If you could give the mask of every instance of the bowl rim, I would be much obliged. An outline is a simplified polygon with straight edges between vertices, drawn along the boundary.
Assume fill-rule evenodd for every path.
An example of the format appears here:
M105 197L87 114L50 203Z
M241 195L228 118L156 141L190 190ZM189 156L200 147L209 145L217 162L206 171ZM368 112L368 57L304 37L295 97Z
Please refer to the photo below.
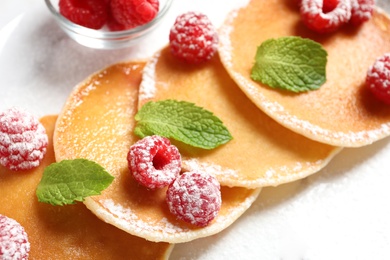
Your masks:
M98 30L85 27L74 23L63 16L59 12L54 6L51 0L44 0L48 8L60 25L68 30L73 31L74 33L82 35L93 38L115 39L123 37L127 37L131 35L139 34L151 28L161 20L169 10L172 4L173 0L165 0L165 4L163 6L159 11L156 17L151 21L145 24L131 29L118 31L103 31L99 29Z

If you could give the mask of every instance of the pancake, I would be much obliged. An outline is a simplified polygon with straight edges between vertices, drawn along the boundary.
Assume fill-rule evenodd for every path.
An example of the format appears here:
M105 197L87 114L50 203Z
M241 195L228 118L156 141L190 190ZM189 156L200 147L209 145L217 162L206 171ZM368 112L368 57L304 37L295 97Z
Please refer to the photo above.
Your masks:
M356 147L367 145L386 137L390 134L390 107L375 99L364 85L367 69L374 63L375 59L390 51L390 21L387 15L376 9L371 20L356 28L348 24L344 26L335 33L323 35L317 34L306 28L300 20L299 10L295 1L283 0L251 0L248 5L231 13L220 29L220 42L219 49L222 62L230 75L250 99L263 111L282 125L308 138L335 146ZM327 81L319 90L297 94L286 91L274 89L255 81L250 78L250 74L254 61L257 47L264 41L268 39L293 35L312 39L320 43L328 53L328 61L326 69Z
M341 148L313 141L287 129L276 122L260 110L250 101L226 72L217 55L207 62L201 65L193 65L183 64L172 56L168 46L158 53L149 61L144 70L143 80L140 87L140 106L149 101L173 99L191 102L212 112L221 119L232 135L234 139L214 150L195 149L178 143L183 159L183 168L190 170L201 169L213 173L223 185L244 187L251 188L267 186L273 186L303 178L318 171L326 165Z
M144 63L140 62L131 62L113 65L93 75L78 85L70 95L57 121L54 137L54 145L56 160L60 161L64 159L83 158L93 160L107 169L115 178L112 184L98 196L89 197L85 199L84 203L92 212L105 221L131 234L153 241L162 241L172 243L179 243L214 234L222 230L234 222L252 203L258 196L260 189L253 189L221 187L222 199L222 204L220 212L210 225L204 228L200 228L176 219L169 211L165 198L166 188L154 190L149 190L137 183L130 174L126 157L131 145L140 139L133 134L133 128L135 124L134 116L137 111L139 84L141 80Z
M26 229L31 246L29 260L54 259L147 259L153 260L158 259L168 259L173 245L166 243L155 243L129 234L100 220L81 203L63 206L53 206L49 204L38 202L35 192L43 173L44 168L55 161L52 140L56 116L45 116L41 120L49 137L49 143L46 154L40 166L32 170L24 172L13 172L0 165L0 213L16 220Z

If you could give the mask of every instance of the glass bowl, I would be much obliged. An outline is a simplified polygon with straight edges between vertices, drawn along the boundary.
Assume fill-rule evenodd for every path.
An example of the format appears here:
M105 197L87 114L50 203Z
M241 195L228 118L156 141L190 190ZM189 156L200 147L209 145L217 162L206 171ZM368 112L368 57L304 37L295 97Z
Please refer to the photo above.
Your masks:
M173 0L160 0L159 12L153 20L146 24L128 30L118 31L110 31L104 27L104 28L97 30L88 28L75 24L64 17L59 13L58 0L45 0L46 5L61 28L68 36L80 44L87 47L98 49L117 49L131 46L136 43L155 28L165 16L172 4Z

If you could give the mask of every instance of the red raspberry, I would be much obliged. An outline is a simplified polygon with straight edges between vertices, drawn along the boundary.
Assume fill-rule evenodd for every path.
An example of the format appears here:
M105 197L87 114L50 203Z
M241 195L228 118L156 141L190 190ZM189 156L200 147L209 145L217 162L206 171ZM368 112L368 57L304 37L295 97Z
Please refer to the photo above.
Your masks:
M167 186L175 180L180 173L181 169L181 157L177 147L176 147L170 143L169 139L155 135L146 137L132 145L128 154L127 159L129 164L129 168L132 174L137 181L144 186L151 189L160 188Z
M159 0L111 0L111 11L114 18L118 23L123 25L127 28L131 28L145 24L149 22L155 18L158 13L159 9Z
M374 63L368 70L366 78L366 85L377 98L385 103L390 105L390 53L386 53L381 57L378 58Z
M323 5L322 9L324 13L328 13L332 11L336 8L339 3L340 0L325 0L323 1Z
M211 22L206 15L195 12L189 12L178 16L172 28L171 27L169 38L171 51L173 55L186 62L195 64L209 60L214 55L217 50L218 38L217 32Z
M0 214L0 259L8 260L9 259L27 260L29 255L30 248L30 244L28 240L28 237L24 229L18 222L13 219Z
M301 18L304 24L310 29L320 33L328 33L332 32L336 30L342 25L348 22L351 16L351 4L350 0L324 0L326 1L318 0L302 0L300 10ZM329 10L332 11L325 12Z
M357 26L369 20L372 16L374 9L375 5L375 1L373 0L352 0L352 6L351 17L350 21L353 25Z
M110 31L121 31L129 29L131 29L134 27L127 27L119 23L111 16L110 15L107 22L107 26Z
M200 227L207 226L217 215L221 207L221 198L220 185L216 178L203 172L185 172L172 183L168 187L166 200L170 211L179 219Z
M98 29L102 28L107 21L108 15L108 0L59 0L59 8L60 12L64 17L73 22L79 25L89 28L94 29Z
M124 25L119 23L113 16L111 11L110 9L108 16L107 22L107 26L110 31L121 31L131 29L135 27L124 26L126 25Z
M11 108L0 114L0 164L12 170L28 170L38 166L45 155L48 142L48 137L45 129L38 119L28 113L15 108Z

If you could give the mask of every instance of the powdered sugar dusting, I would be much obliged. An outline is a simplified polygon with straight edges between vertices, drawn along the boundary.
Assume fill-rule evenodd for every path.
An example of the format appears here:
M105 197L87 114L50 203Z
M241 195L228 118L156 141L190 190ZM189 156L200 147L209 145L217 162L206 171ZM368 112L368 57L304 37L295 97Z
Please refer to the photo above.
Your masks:
M246 175L235 168L236 170L224 168L211 162L204 162L195 158L183 159L182 164L183 169L190 171L204 171L215 176L222 185L227 186L238 186L252 188L270 186L276 186L282 183L290 182L296 180L306 177L316 172L329 162L342 148L334 149L334 152L325 159L314 162L297 162L293 165L288 166L282 165L278 167L270 167L262 172L257 173L255 177L251 179L247 177L242 177Z
M349 20L351 13L350 15L351 5L351 1L338 1L338 5L331 12L325 13L323 11L323 0L302 0L301 5L302 8L305 13L307 13L312 16L317 16L315 15L321 14L321 16L326 17L331 20L332 24L341 22L339 21L340 17L344 17L346 16Z
M216 52L218 44L218 35L213 25L207 16L199 12L187 12L180 15L176 18L175 22L170 31L169 37L171 53L177 58L189 63L193 63L195 64L209 60Z
M160 56L160 52L158 52L152 56L149 60L145 66L143 72L142 76L142 80L139 89L139 100L141 101L153 98L156 92L156 81L155 77L156 65Z
M23 110L15 108L11 108L0 114L0 164L12 170L27 170L38 166L45 155L48 142L48 138L44 127L37 118Z
M27 260L29 254L30 248L30 244L26 233L23 227L15 220L0 214L0 258L3 260L12 260L14 259Z
M233 67L231 54L233 49L231 43L230 38L230 34L231 34L233 30L233 26L232 25L234 20L237 16L239 10L238 9L231 11L231 12L227 17L224 24L220 27L219 32L219 49L218 49L220 57L228 68L232 68Z
M352 0L352 5L351 22L354 24L359 24L369 20L372 16L375 5L375 1L373 0Z
M266 113L271 117L284 126L313 140L337 146L350 147L358 147L370 144L378 140L390 135L390 123L382 123L377 129L354 132L353 131L347 132L334 131L323 128L291 114L287 111L284 108L280 103L269 101L257 90L258 86L255 85L245 77L239 73L235 72L232 74L234 78L252 100Z
M165 216L157 219L140 215L136 208L133 209L125 205L116 202L112 199L103 199L97 202L97 206L90 198L86 199L86 206L90 208L96 215L115 226L129 233L146 239L151 241L158 242L178 243L187 242L199 238L209 236L218 233L230 225L250 207L260 193L260 189L253 189L250 194L238 204L233 206L227 205L227 210L222 214L218 214L212 223L207 226L200 229L198 228L191 229L177 222L173 222ZM222 204L222 209L224 208L224 204Z
M301 13L303 20L308 27L317 31L322 32L328 32L333 31L343 24L349 21L351 17L351 11L352 7L351 5L351 1L339 1L336 7L332 11L328 12L324 12L323 9L324 1L320 0L301 0Z
M390 96L390 87L389 89L390 83L390 53L385 53L384 55L376 59L375 63L368 69L367 76L367 81L370 85L368 86L371 88L375 88L377 84L378 89L383 89L383 91L388 93Z
M181 156L177 148L170 143L169 139L156 135L148 136L140 140L131 146L127 159L129 163L132 175L141 184L151 189L160 188L164 187L170 184L179 176L181 169Z
M367 74L365 83L369 88L372 94L380 101L390 106L390 53L385 53L385 54L377 58L373 65L369 67Z
M220 40L219 51L222 62L230 75L251 100L268 115L282 125L313 140L332 145L346 147L357 147L370 144L374 142L390 135L390 123L384 123L375 129L356 132L346 132L334 131L326 129L293 115L286 111L282 104L268 100L258 89L258 85L250 80L239 72L235 71L232 59L233 48L230 37L233 30L233 20L237 17L238 9L230 14L224 25L220 28Z
M116 224L117 224L125 230L131 230L137 234L154 233L154 232L161 233L162 237L166 237L172 235L176 233L185 232L189 231L189 229L176 226L172 223L166 218L162 218L157 221L150 219L142 219L138 216L137 212L128 207L124 207L120 204L116 204L113 200L109 199L105 199L107 200L100 201L105 209L106 209L111 213L115 215L117 220ZM99 211L102 213L107 212L105 211Z
M237 170L223 168L222 166L209 162L208 163L204 162L200 162L198 159L194 158L189 158L191 159L183 159L182 164L182 168L188 171L195 171L206 172L215 176L216 176L221 183L224 183L224 180L238 179L239 177Z
M185 221L197 226L203 227L208 225L216 216L220 210L222 201L221 199L220 184L214 176L205 172L199 171L189 171L182 174L168 187L167 194L167 201L170 212L176 216L177 218Z

